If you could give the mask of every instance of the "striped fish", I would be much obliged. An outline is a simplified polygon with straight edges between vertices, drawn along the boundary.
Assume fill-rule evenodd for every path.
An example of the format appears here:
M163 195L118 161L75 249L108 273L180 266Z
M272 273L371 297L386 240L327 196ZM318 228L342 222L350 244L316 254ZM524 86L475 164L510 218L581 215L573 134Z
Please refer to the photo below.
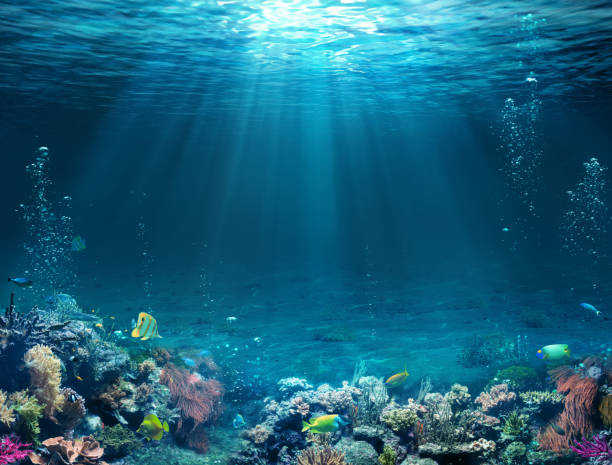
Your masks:
M158 332L158 327L156 319L151 315L144 312L139 313L137 324L135 328L131 331L131 336L135 338L141 338L141 340L145 341L151 338L161 338Z

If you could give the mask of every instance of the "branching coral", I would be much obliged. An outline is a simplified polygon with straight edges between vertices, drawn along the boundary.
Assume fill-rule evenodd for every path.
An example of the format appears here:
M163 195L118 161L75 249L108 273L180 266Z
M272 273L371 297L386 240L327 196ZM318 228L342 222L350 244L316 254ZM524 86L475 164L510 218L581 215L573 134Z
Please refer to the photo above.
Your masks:
M317 447L310 447L302 452L297 458L297 465L346 465L343 454L340 452L330 447L319 448Z
M612 448L610 444L603 435L596 435L590 442L583 437L582 442L574 441L574 445L569 446L572 451L584 458L612 459Z
M52 418L57 410L61 410L64 401L64 397L60 395L61 373L61 360L53 354L51 348L39 344L30 349L24 356L24 360L29 370L31 381L31 385L34 395L40 402L45 404L44 415L48 418Z
M98 396L98 400L106 407L112 411L118 410L120 406L120 401L128 395L121 387L121 381L122 380L118 379L107 387L105 391Z
M207 443L204 424L216 421L223 410L222 398L224 393L224 388L218 381L213 379L203 380L200 376L168 363L160 375L160 381L169 388L171 395L171 401L180 412L181 416L178 422L175 434L177 438L192 448L200 452L205 452L207 448Z
M25 449L31 444L24 444L19 442L19 438L13 434L9 436L4 436L0 441L0 465L4 465L19 462L27 457L31 450Z
M551 376L556 382L558 391L566 394L564 411L556 418L555 423L565 434L559 434L556 429L551 425L542 433L538 435L539 448L553 451L558 453L569 448L575 440L588 436L593 431L593 417L595 413L594 403L598 390L598 384L595 379L581 376L569 367L561 367L550 372Z

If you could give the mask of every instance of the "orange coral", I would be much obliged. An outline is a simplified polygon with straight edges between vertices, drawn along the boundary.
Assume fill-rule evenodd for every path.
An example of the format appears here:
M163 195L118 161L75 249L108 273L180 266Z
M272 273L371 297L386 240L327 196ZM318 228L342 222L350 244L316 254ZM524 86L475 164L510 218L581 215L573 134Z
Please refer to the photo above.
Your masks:
M599 408L598 408L602 422L604 426L608 427L612 426L612 394L608 394L610 395L605 396L600 403Z
M556 381L558 391L566 394L564 410L554 422L565 432L559 435L552 426L548 426L545 431L538 435L539 448L551 450L558 453L568 449L574 440L579 440L583 437L588 437L593 429L593 417L595 413L594 403L598 390L597 381L591 378L583 378L568 367L560 367L550 372L552 379Z

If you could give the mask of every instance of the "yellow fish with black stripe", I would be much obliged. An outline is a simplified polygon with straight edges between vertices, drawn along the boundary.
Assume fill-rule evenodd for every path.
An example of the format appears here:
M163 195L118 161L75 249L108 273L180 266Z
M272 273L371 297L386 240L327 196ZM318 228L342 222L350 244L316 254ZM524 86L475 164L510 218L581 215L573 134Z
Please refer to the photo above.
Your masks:
M137 322L135 328L132 330L131 335L134 338L139 338L143 341L153 338L161 338L158 332L158 327L156 319L151 315L144 312L139 313Z

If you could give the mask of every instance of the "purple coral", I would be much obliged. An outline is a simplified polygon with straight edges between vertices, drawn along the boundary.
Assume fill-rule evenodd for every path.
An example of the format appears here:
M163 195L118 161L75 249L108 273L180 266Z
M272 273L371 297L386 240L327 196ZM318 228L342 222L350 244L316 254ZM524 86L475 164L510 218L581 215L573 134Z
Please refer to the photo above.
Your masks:
M610 445L606 440L605 436L601 435L597 435L592 438L592 442L587 440L583 437L581 442L574 441L574 446L570 446L571 450L582 457L587 458L612 458L612 450Z
M4 465L14 463L24 459L33 451L25 448L31 445L29 444L20 443L18 437L14 435L7 436L5 435L0 441L0 465Z

